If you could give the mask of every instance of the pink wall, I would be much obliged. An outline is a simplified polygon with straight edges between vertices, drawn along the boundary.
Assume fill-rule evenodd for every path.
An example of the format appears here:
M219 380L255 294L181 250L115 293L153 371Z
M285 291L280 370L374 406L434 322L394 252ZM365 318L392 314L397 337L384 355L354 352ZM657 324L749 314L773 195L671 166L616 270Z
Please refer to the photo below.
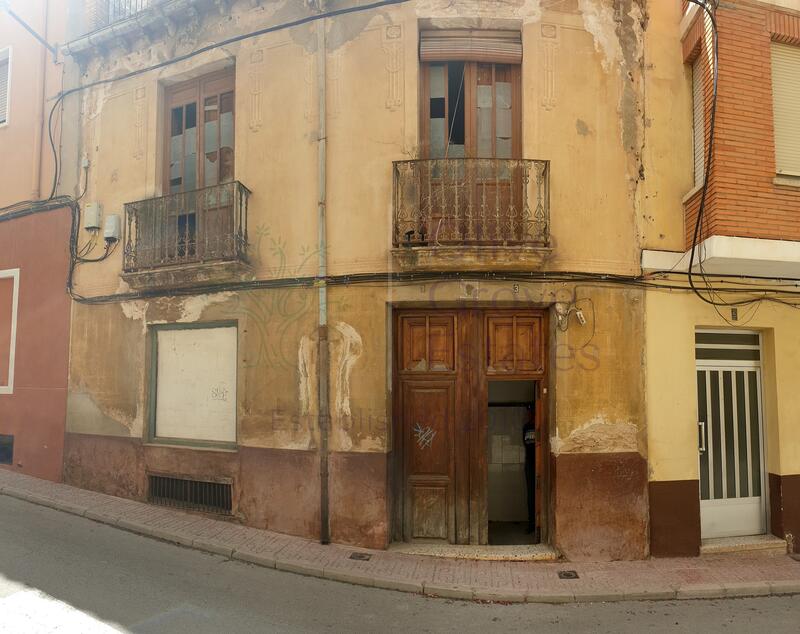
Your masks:
M11 394L0 394L0 434L14 435L14 464L5 468L52 480L61 480L67 390L70 301L66 289L69 253L70 210L63 208L0 222L0 271L19 268L19 293L13 390ZM2 337L4 318L0 315L0 357L8 358L8 343ZM4 305L4 286L0 286L0 313Z

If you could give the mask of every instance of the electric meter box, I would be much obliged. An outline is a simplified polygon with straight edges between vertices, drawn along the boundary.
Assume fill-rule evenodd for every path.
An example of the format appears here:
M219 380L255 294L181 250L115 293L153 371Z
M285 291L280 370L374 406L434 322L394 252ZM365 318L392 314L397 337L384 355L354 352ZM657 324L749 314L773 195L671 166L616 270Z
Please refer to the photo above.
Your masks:
M99 230L101 227L101 223L102 209L100 203L88 203L83 211L84 223L84 230Z
M106 242L118 242L121 238L121 217L115 213L106 218L104 230L104 238Z

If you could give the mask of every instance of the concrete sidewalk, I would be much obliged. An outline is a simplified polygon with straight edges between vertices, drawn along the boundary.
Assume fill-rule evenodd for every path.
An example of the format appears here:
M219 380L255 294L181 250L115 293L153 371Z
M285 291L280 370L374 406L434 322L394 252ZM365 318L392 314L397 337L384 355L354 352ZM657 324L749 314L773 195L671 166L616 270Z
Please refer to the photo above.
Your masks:
M71 487L0 470L0 494L61 510L130 531L266 567L367 586L459 599L507 602L545 602L549 603L706 598L800 594L800 563L780 552L758 551L708 555L697 558L600 563L485 561L446 559L334 545L324 546L312 541L248 527ZM576 571L578 579L560 579L559 571Z

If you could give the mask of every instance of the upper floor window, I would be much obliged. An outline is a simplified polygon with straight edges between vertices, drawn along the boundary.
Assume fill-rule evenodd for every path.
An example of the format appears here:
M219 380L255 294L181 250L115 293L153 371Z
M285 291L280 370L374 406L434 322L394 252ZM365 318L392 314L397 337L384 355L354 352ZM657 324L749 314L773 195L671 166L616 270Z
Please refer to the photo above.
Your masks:
M171 194L195 190L233 181L234 177L234 71L230 69L168 88L166 95L167 139L165 145L165 157L164 194Z
M702 57L698 56L692 66L692 90L693 112L693 157L695 186L701 186L704 180L705 162L705 87L703 70Z
M11 69L10 48L0 50L0 125L5 124L8 120L8 116L10 100L10 93L9 89L10 83L10 71Z
M429 31L421 33L420 56L422 64L422 146L426 158L488 158L505 159L518 158L521 153L521 107L520 65L522 52L520 33L514 32Z
M776 172L781 175L800 177L800 47L776 43L772 43L773 112L776 160Z

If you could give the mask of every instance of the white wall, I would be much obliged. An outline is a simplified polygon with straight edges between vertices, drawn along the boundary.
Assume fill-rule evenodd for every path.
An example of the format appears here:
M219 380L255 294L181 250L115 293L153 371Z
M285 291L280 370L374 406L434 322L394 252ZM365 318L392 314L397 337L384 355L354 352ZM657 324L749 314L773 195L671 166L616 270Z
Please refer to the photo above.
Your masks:
M231 442L236 442L236 404L237 330L235 327L172 329L157 331L158 356L155 435L160 438Z

